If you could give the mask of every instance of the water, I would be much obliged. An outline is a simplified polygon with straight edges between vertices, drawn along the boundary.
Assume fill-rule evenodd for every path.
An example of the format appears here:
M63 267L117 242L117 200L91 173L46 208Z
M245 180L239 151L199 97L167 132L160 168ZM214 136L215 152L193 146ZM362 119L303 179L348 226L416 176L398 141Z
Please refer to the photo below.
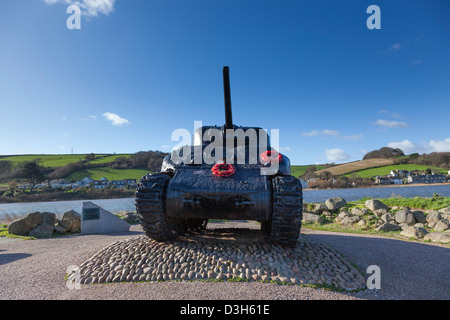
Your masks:
M312 203L313 202L325 202L326 199L332 197L341 197L348 201L358 200L365 197L380 198L387 198L398 195L407 198L412 198L416 196L425 197L431 197L435 193L446 197L450 197L450 185L420 186L388 187L364 188L341 189L325 190L306 190L303 192L304 202ZM60 218L65 211L74 210L81 213L82 204L86 201L91 201L111 212L130 211L135 211L134 198L123 198L120 199L84 200L74 201L63 201L49 202L0 204L0 222L18 218L23 216L31 212L39 211L43 212L45 211L54 213Z
M335 189L329 190L305 190L303 193L304 197L304 201L309 203L314 202L318 203L319 202L323 203L327 198L334 197L341 197L348 201L352 201L368 197L379 199L394 197L398 195L405 198L413 198L417 196L422 197L431 197L435 193L446 197L450 197L450 187L449 183L444 185L422 186L385 187L365 188Z

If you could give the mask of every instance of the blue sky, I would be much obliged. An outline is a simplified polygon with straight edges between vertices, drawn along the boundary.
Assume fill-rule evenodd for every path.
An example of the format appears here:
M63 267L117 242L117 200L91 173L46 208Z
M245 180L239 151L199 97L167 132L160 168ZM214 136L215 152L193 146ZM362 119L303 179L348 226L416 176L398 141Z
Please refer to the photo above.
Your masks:
M339 163L361 159L364 153L385 146L401 147L406 153L419 152L450 151L450 2L446 0L410 1L354 0L350 1L172 0L1 0L0 9L0 154L58 154L77 153L132 153L143 150L169 151L178 141L171 141L171 133L179 127L193 131L194 121L202 121L204 125L224 124L222 77L222 65L230 66L233 118L235 125L254 126L280 130L280 149L294 164ZM68 5L76 3L81 9L81 30L69 30L66 25ZM381 29L369 30L366 25L368 6L374 4L381 8Z

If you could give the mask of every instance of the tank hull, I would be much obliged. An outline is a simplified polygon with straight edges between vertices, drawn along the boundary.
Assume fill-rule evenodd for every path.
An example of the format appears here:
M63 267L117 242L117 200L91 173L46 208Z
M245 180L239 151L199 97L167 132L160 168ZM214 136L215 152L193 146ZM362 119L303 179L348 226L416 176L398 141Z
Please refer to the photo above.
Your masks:
M238 165L236 172L233 176L224 178L217 177L212 174L209 167L204 166L200 167L192 167L177 171L168 186L166 196L166 213L168 217L181 218L228 219L242 219L262 221L270 220L271 208L270 182L267 176L261 176L258 169L251 169L243 170Z

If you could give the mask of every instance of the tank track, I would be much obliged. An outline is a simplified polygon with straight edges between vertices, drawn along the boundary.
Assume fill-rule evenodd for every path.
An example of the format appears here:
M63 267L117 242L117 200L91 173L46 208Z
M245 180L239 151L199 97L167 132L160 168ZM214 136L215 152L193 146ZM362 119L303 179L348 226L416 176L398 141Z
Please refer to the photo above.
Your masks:
M302 211L303 207L302 188L300 181L292 176L277 176L272 179L273 197L273 203L272 218L270 232L270 237L273 242L277 244L284 245L292 247L296 245L302 224Z
M148 174L140 179L135 195L135 202L137 213L141 222L141 224L147 236L155 240L160 241L174 238L183 233L184 226L178 222L167 218L165 212L165 194L167 185L170 179L170 176L160 173Z

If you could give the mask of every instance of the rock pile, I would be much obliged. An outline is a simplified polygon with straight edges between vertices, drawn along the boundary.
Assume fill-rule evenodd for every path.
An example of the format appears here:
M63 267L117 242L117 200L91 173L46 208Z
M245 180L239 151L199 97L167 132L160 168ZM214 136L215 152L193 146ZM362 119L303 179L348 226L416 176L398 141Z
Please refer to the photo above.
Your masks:
M158 242L144 236L116 242L101 250L84 263L68 277L69 280L83 284L130 281L210 280L221 281L269 281L284 284L302 284L330 286L350 291L365 288L365 278L344 258L338 253L324 244L314 241L304 235L300 235L297 246L290 248L269 244L265 241L250 238L224 240L216 231L208 230L199 237L186 236L176 241L166 242Z
M51 237L55 232L60 234L81 232L81 215L72 209L71 211L65 212L59 221L54 213L46 212L33 212L24 217L14 221L9 225L8 230L9 234L39 238L44 238Z
M313 204L314 209L308 212L308 204L304 204L304 213L303 224L314 223L323 223L325 220L332 221L346 227L356 226L363 229L367 229L372 228L378 231L401 231L400 234L409 238L421 239L446 243L450 242L450 208L444 208L438 211L432 210L425 211L419 210L413 210L407 207L389 207L378 200L370 199L365 202L364 207L354 206L350 209L345 200L341 198L326 199L325 204Z

